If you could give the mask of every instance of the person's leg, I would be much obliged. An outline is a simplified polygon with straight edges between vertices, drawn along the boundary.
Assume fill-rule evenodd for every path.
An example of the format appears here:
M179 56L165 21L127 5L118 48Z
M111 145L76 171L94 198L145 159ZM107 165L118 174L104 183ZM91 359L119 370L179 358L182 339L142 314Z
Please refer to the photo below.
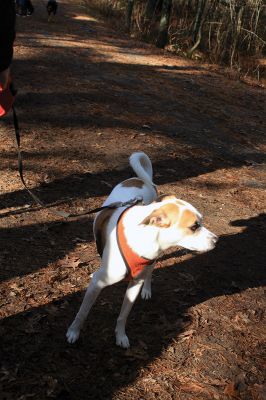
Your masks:
M26 6L27 10L27 15L31 15L34 11L34 8L32 3L31 0L26 0L27 2L27 8Z
M27 12L27 1L25 0L19 0L18 3L19 6L18 11L18 15L22 16L26 16Z
M5 90L7 88L9 81L10 72L10 68L5 69L7 70L1 71L0 72L0 91Z

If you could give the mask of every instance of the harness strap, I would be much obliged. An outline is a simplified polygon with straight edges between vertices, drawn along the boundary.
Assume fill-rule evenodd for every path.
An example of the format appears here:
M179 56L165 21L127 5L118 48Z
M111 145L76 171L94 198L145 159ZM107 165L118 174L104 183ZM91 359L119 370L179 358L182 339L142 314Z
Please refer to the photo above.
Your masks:
M23 172L23 164L22 155L20 147L20 132L18 120L14 105L12 106L13 116L13 121L14 127L17 146L18 158L18 169L21 181L23 185L35 202L40 206L45 209L49 212L57 216L65 218L78 217L96 213L105 209L113 209L130 205L134 205L143 201L141 198L133 198L126 202L116 202L109 205L95 208L82 213L68 213L64 211L60 210L52 210L41 201L29 188L26 183L24 179Z

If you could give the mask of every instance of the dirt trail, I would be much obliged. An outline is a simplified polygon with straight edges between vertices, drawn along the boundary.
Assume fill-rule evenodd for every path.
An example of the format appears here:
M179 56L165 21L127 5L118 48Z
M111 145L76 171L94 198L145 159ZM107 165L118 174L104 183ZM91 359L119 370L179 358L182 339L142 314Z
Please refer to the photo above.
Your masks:
M77 0L60 2L58 15L53 23L48 23L43 2L35 0L36 11L32 17L19 19L13 69L18 90L17 107L21 128L26 180L44 202L69 211L80 211L99 205L115 183L132 175L127 158L133 151L142 150L151 156L160 193L174 193L194 204L204 215L207 226L221 237L217 249L207 254L196 256L182 250L164 255L158 262L153 281L153 298L150 302L138 301L129 318L128 329L133 347L127 351L115 347L113 331L124 293L126 282L105 290L95 306L79 342L72 347L65 342L65 331L78 308L90 275L100 265L92 235L92 218L82 218L63 221L34 205L18 179L16 155L11 116L0 122L1 174L0 178L1 316L1 341L0 398L5 400L48 399L68 400L101 399L181 399L265 399L265 385L263 367L265 292L265 171L264 167L265 91L218 75L211 68L172 56L149 45L137 42L114 31L103 22L87 14Z

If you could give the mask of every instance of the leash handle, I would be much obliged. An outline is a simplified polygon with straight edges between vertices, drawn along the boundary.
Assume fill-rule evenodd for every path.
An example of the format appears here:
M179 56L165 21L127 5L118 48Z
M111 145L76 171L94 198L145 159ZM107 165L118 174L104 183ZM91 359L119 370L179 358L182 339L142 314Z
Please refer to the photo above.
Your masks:
M20 132L18 120L14 105L12 106L13 116L13 121L14 127L17 146L18 156L18 169L21 181L23 185L27 191L36 203L43 208L47 209L47 211L57 216L65 218L70 218L83 216L88 215L99 212L105 209L113 209L127 206L132 205L136 205L144 200L140 197L136 197L128 201L124 202L119 202L113 203L109 205L96 208L83 213L68 213L64 211L60 210L52 210L41 201L29 188L26 183L24 179L23 172L23 162L22 155L20 147Z

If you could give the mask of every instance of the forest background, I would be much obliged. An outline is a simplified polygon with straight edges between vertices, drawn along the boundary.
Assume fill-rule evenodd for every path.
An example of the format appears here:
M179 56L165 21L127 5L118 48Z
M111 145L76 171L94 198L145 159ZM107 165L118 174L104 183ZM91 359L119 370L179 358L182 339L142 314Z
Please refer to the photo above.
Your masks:
M135 37L144 41L156 44L160 48L164 48L179 55L227 67L238 77L252 76L262 83L266 78L266 62L265 55L266 33L266 3L262 0L89 0L85 0L89 8L96 10L110 19L117 29L125 30Z

